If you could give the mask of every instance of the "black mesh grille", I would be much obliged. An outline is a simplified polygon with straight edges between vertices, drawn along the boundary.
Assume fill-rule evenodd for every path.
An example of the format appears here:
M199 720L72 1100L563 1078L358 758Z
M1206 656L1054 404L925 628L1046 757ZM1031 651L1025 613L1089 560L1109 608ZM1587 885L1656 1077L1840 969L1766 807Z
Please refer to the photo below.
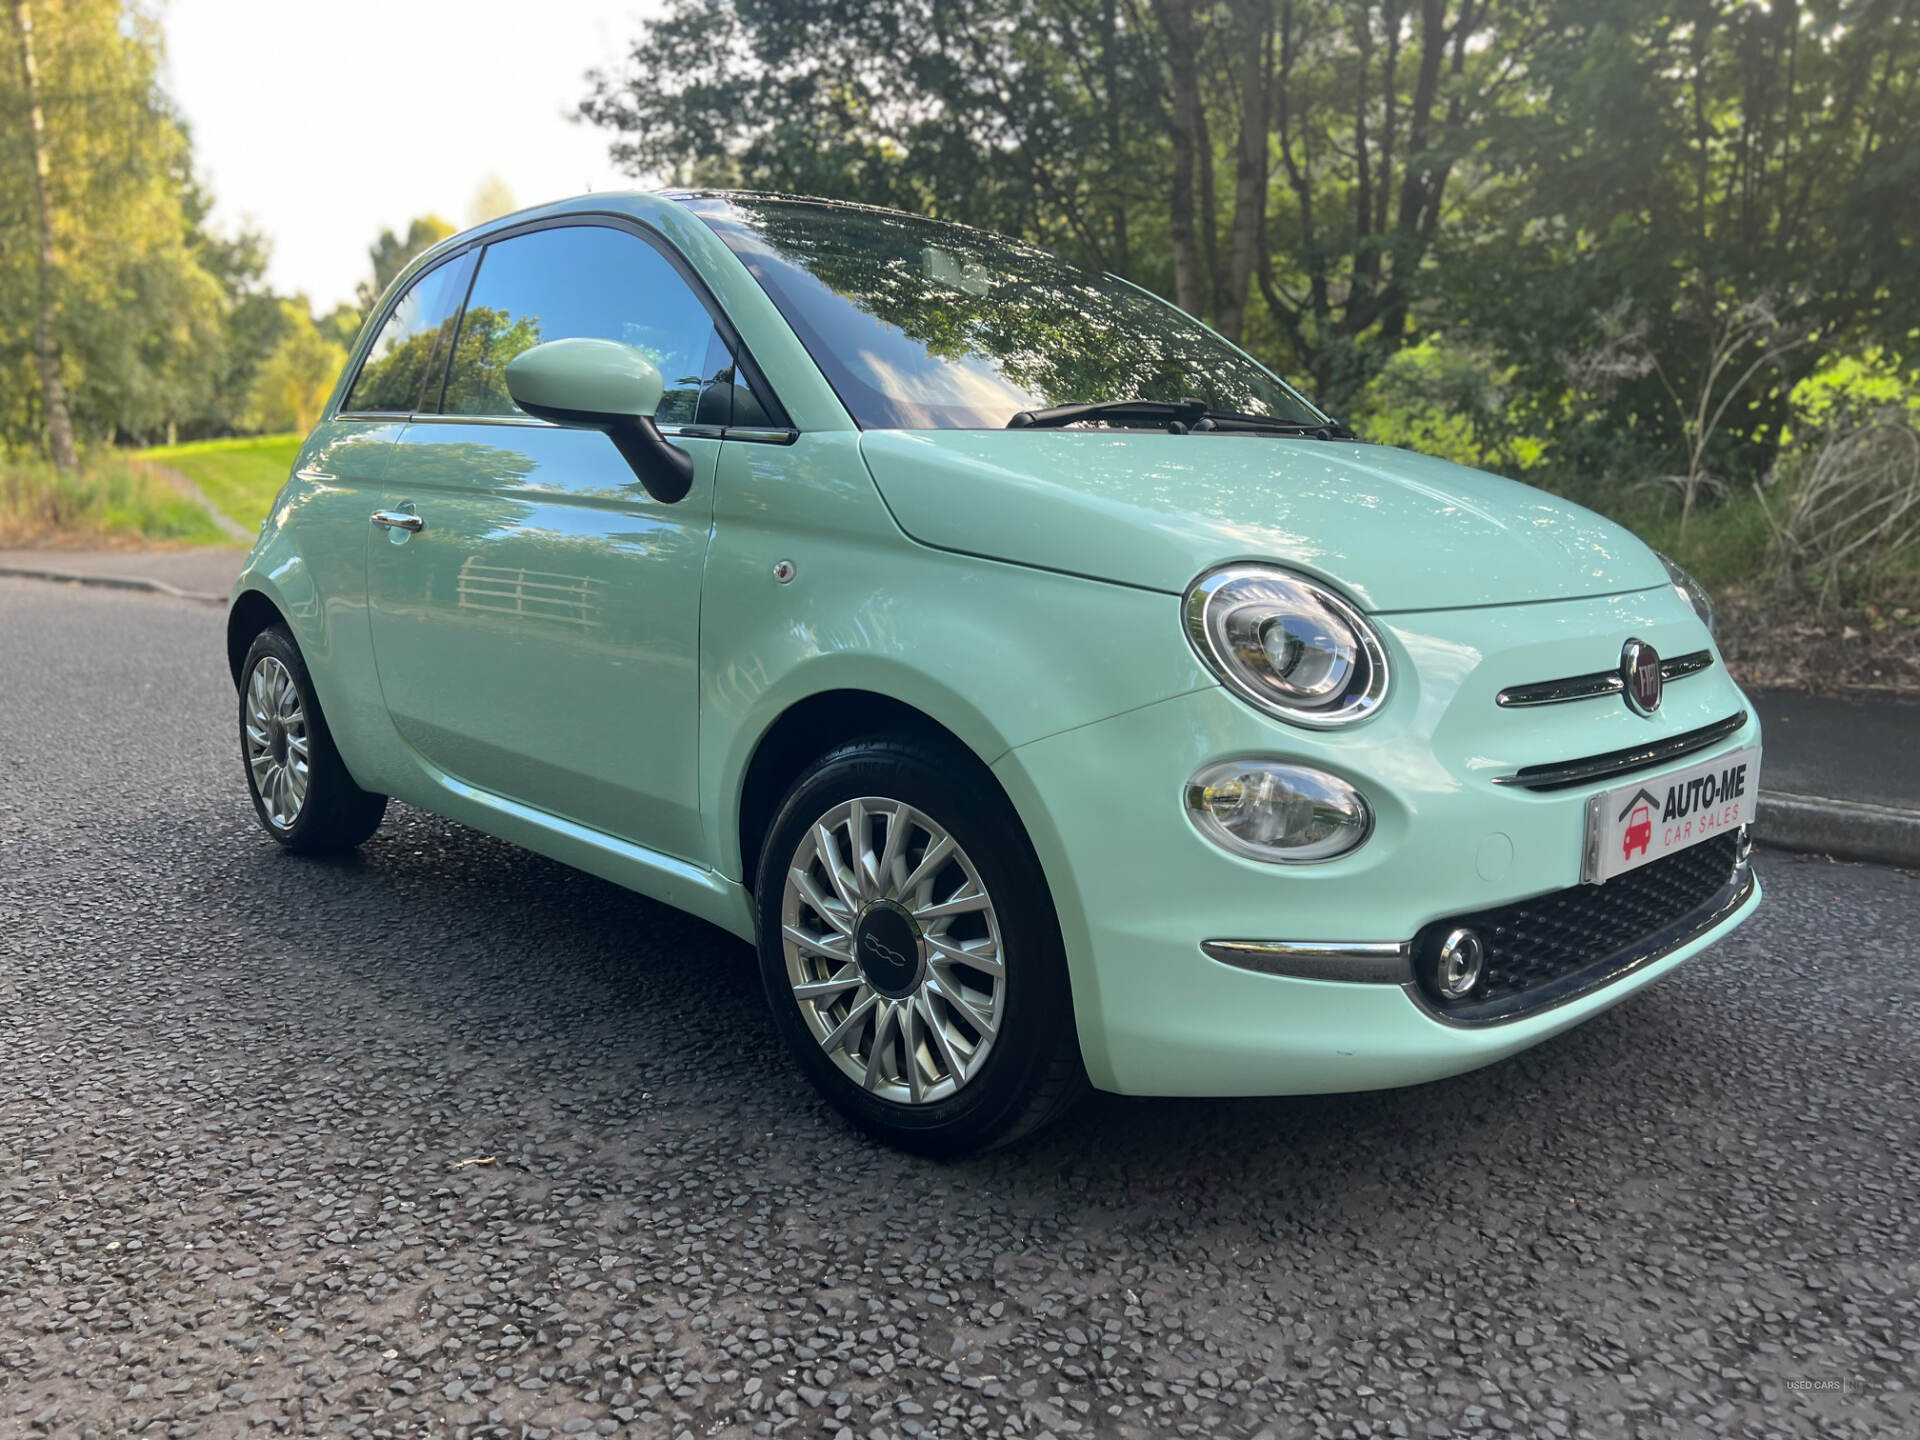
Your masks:
M1732 880L1742 836L1736 831L1693 846L1597 886L1581 885L1501 908L1447 919L1425 928L1415 940L1416 975L1430 1005L1448 1017L1472 1024L1506 1019L1592 989L1657 952L1684 941L1690 916L1696 929L1705 928L1740 893ZM1446 934L1458 926L1474 930L1486 947L1485 978L1472 994L1458 1001L1443 1001L1433 981L1433 961Z

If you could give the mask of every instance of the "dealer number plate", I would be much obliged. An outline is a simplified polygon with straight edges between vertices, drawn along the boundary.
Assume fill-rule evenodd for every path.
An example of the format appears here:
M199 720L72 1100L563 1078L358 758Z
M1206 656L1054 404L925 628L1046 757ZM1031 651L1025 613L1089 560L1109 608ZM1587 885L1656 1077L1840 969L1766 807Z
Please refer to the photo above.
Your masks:
M1754 746L1679 770L1635 781L1588 800L1583 878L1588 883L1599 883L1751 822L1755 816L1761 748Z

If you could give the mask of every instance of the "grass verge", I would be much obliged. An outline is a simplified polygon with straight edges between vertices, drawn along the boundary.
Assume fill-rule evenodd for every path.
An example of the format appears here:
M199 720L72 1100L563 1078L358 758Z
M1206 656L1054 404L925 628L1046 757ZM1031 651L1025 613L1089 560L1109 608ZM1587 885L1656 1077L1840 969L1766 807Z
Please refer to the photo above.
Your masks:
M0 458L0 547L44 546L122 548L232 544L200 506L141 463L111 452L89 454L77 472L63 475L42 460Z
M256 531L290 472L302 439L297 434L202 441L141 451L135 458L175 469L195 483L220 512L252 534Z

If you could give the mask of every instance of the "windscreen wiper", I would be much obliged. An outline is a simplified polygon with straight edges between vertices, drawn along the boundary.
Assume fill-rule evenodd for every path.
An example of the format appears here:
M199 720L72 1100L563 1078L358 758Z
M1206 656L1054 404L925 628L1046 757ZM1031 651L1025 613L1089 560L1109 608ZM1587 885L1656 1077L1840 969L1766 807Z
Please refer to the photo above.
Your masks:
M1084 421L1100 420L1114 422L1138 421L1163 425L1172 433L1185 433L1207 416L1207 406L1197 399L1185 399L1176 402L1131 399L1115 401L1076 403L1019 412L1007 422L1006 428L1057 428Z
M1338 422L1310 423L1210 409L1201 400L1189 398L1174 402L1139 399L1077 403L1019 412L1007 422L1006 428L1057 428L1089 420L1122 424L1134 422L1164 427L1169 433L1257 431L1325 440L1352 439L1354 434Z
M1322 422L1291 421L1275 417L1210 410L1189 428L1195 432L1254 432L1271 433L1329 441L1358 439L1357 435L1342 423L1330 418Z

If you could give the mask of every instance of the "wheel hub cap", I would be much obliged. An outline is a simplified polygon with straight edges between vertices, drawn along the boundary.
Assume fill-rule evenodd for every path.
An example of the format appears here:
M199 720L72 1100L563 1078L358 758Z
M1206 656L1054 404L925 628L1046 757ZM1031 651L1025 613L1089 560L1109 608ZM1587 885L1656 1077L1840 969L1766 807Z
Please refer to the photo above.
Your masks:
M308 730L299 691L285 665L272 655L263 656L248 676L245 695L244 748L249 773L270 825L283 830L294 826L304 805L310 782Z
M784 883L781 909L783 957L799 1011L808 1029L839 1070L871 1093L899 1103L921 1105L949 1098L978 1074L1005 1019L1005 973L997 915L976 866L945 828L923 812L890 798L865 797L841 803L817 818L797 847Z
M853 930L853 952L868 984L885 996L898 999L914 993L922 977L921 932L910 911L896 901L881 899L868 904Z

